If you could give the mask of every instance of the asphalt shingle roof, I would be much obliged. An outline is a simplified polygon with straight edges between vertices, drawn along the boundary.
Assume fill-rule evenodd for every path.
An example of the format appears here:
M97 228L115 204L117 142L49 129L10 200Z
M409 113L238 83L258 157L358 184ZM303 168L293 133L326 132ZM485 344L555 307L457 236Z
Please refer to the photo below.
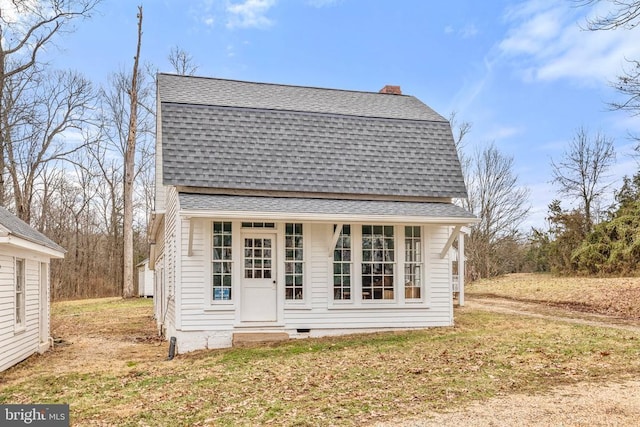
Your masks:
M26 223L1 206L0 207L0 225L4 227L11 234L22 239L27 240L64 253L66 250L54 242L43 234L34 229Z
M390 118L417 120L445 121L447 120L413 96L401 95L387 95L374 92L365 92L249 82L201 77L158 74L159 97L161 102L262 109L335 114L367 117Z
M449 203L387 201L322 199L244 196L209 195L188 193L179 193L179 199L181 210L211 210L223 212L239 212L274 213L344 215L384 216L456 218L471 220L476 218L463 208Z
M161 112L164 184L208 188L317 193L419 197L466 197L466 191L449 124L446 120L415 98L408 96L264 84L160 74L157 78Z

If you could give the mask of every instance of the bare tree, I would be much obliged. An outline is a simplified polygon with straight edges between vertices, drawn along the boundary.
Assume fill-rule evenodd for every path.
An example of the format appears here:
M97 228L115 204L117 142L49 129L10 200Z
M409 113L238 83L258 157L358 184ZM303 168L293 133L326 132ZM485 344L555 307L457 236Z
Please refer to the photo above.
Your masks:
M5 167L11 179L15 206L17 215L26 222L31 221L31 208L38 178L47 164L65 159L72 153L82 148L88 141L71 142L66 137L70 136L70 132L80 133L82 128L88 124L88 113L95 100L95 93L89 81L77 73L69 71L41 71L34 67L17 78L16 76L5 80L4 92L6 104L12 107L5 115L7 123L3 140L6 159Z
M640 61L636 60L627 60L628 65L611 85L626 98L620 102L610 102L609 105L613 110L621 110L629 112L632 116L636 116L640 115Z
M504 266L517 263L502 259L507 251L501 249L507 246L511 247L518 239L520 226L527 216L529 210L528 199L530 190L519 185L518 178L513 171L513 158L503 154L492 144L482 150L477 150L471 160L467 178L468 197L463 204L480 219L480 223L472 228L467 245L467 256L472 269L478 277L487 277L505 272Z
M593 17L587 20L587 28L592 31L605 30L611 30L619 28L632 29L636 27L640 21L640 1L636 0L605 0L613 6L606 15ZM603 2L603 0L577 0L578 4L584 6L593 6Z
M170 64L173 68L175 72L180 75L184 75L189 76L194 75L199 67L195 64L192 56L187 52L183 49L175 45L171 50L168 59Z
M100 122L101 135L98 143L91 145L87 151L89 156L94 159L96 174L101 177L96 200L100 203L95 208L100 221L105 250L104 263L109 266L110 275L105 281L105 286L111 290L111 283L119 283L119 292L122 296L124 265L123 257L124 175L122 170L129 134L129 126L131 122L131 108L130 97L132 76L131 72L120 71L109 75L109 84L102 88L100 95L101 103L98 109L101 113ZM149 197L146 193L152 185L148 180L154 175L148 170L153 167L153 133L155 121L153 101L155 93L153 83L148 73L139 73L137 83L138 110L136 116L137 122L135 151L133 198L133 215L134 263L142 260L147 252L141 252L147 243L145 233L151 207L147 202Z
M604 15L597 16L587 19L587 29L592 31L626 29L629 30L635 29L640 23L640 0L606 0L611 6L608 12ZM608 103L611 108L615 110L621 110L629 112L633 116L640 115L640 60L631 58L627 58L627 67L624 67L622 72L611 85L624 96L624 100L620 102L616 101ZM603 0L575 0L580 6L593 6L603 2ZM640 137L632 135L630 135L633 140L640 142ZM636 147L636 151L640 153L640 143Z
M124 228L123 233L124 237L123 276L124 274L123 293L123 298L129 298L134 295L133 262L133 191L135 168L136 138L138 127L137 111L138 105L138 72L142 33L143 7L138 5L138 22L137 45L131 80L131 86L129 91L130 105L130 112L128 134L124 160Z
M465 183L468 183L471 166L470 167L471 159L465 150L467 141L467 135L471 132L472 124L466 121L458 121L457 112L453 111L449 116L449 120L458 157L460 163ZM464 206L465 202L462 200L455 200L454 202L459 205Z
M13 122L8 118L13 108L20 104L23 93L14 89L29 87L24 81L33 77L33 70L38 65L41 52L54 41L54 35L71 29L70 25L75 19L89 17L99 0L44 0L40 1L14 0L10 2L4 2L0 8L0 204L4 205L7 192L5 180L6 150L11 135ZM14 92L10 95L7 94L8 87Z
M606 174L615 161L615 152L613 140L599 133L592 138L586 128L579 128L560 161L551 160L553 183L559 185L560 194L568 196L580 201L583 212L586 219L586 232L591 231L594 217L593 207L612 184L606 180L610 177Z
M466 145L467 140L466 136L470 133L472 126L470 122L465 121L459 122L457 116L457 111L452 111L449 117L449 120L453 135L456 148L460 157L462 152Z

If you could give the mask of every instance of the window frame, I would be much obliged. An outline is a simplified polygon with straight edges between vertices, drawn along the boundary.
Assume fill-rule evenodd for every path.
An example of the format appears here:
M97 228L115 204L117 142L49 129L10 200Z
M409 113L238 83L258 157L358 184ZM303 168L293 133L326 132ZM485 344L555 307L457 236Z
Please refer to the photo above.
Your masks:
M283 226L283 233L284 242L283 247L284 251L283 258L281 262L283 266L283 276L284 280L283 285L283 296L285 301L289 304L303 304L307 299L307 265L306 261L307 257L305 231L305 224L301 222L286 222ZM287 298L287 292L291 287L293 298ZM288 246L287 241L290 236L293 242L293 246ZM298 259L296 255L297 251L301 251L302 257ZM296 272L296 265L301 265L301 272ZM301 298L296 298L296 292L301 290ZM288 277L292 277L292 284L288 285L287 281ZM299 276L301 283L299 287L295 282ZM301 246L297 246L297 240L298 236L301 240ZM288 266L292 264L292 272L288 272ZM292 228L292 234L287 233L290 225ZM289 251L293 251L291 260L288 256ZM299 225L300 233L296 232Z
M395 304L399 302L398 291L399 272L398 249L398 239L397 226L394 224L379 224L367 223L365 224L360 224L360 242L358 250L360 253L360 267L358 275L359 279L360 295L359 297L363 305L370 304ZM371 236L375 236L375 228L382 227L381 232L382 233L383 245L382 249L375 249L371 246L371 260L364 260L365 246L364 248L365 238L364 227L371 227ZM372 271L369 275L372 279L376 276L382 276L382 286L374 286L373 282L369 287L372 293L372 298L364 298L364 294L365 290L364 281L365 274L364 269L365 264L372 266ZM387 228L391 228L393 235L391 239L393 246L392 248L385 248L384 241L389 239L385 235ZM387 266L391 266L392 272L390 276L392 279L390 290L384 279L389 276L385 271ZM374 260L373 258L375 251L382 251L383 260ZM382 265L382 271L378 274L373 273L373 266L377 264ZM391 252L394 258L390 261L385 261L384 258L388 252ZM382 298L375 298L375 289L380 287ZM384 298L391 291L392 298Z
M350 261L346 262L343 260L337 261L342 265L341 270L340 277L344 277L344 265L348 265L349 269L348 273L350 282L350 299L335 299L335 266L336 265L335 254L338 242L336 242L336 247L332 248L329 273L330 279L330 286L329 299L332 304L345 305L352 305L356 300L356 286L354 271L355 258L354 243L354 226L351 224L342 224L340 235L342 237L345 225L349 227L350 251ZM335 233L335 229L338 225L333 223L332 232ZM341 289L345 288L342 284ZM343 250L346 248L341 248L339 249Z
M406 224L402 226L403 233L402 234L402 262L398 261L402 270L402 296L406 304L414 304L426 301L426 255L426 228L421 225L414 225ZM418 261L412 260L407 260L408 255L406 249L407 240L406 231L409 227L418 229L420 233L420 239L419 244L420 256ZM419 286L413 286L413 288L418 288L419 290L420 296L416 298L407 298L407 284L406 269L408 265L416 265L420 266L420 271L419 276L420 282ZM415 236L410 237L415 238Z
M235 304L237 297L237 287L235 284L237 276L236 265L234 258L237 251L236 223L228 220L211 220L207 228L209 231L208 250L208 273L206 277L208 277L207 285L208 299L211 306L223 306L227 307ZM222 289L229 289L230 295L230 299L215 299L215 282L216 269L214 264L218 263L222 265L222 283L224 283L224 277L230 277L230 286L223 285L216 287ZM215 223L222 223L223 241L220 247L223 251L228 248L231 252L230 258L226 259L222 258L218 259L214 259L215 249L219 247L215 245ZM231 243L229 247L224 245L224 224L229 224L231 228L229 235L231 238ZM228 267L226 271L224 267L225 263Z
M413 306L430 307L430 295L428 291L429 265L428 241L431 229L424 224L400 223L382 223L374 224L370 222L351 222L342 224L351 226L351 235L352 256L351 265L351 286L352 300L335 300L334 295L334 282L333 275L335 245L331 250L331 254L328 259L327 266L328 271L327 286L327 309L367 309L376 306L382 306L401 309ZM375 225L392 226L394 231L394 259L393 263L394 269L394 299L363 299L362 273L363 257L362 251L363 245L362 225ZM420 257L418 263L422 266L420 274L421 283L420 290L420 298L405 298L405 227L420 227ZM335 233L334 223L327 227L327 233Z
M27 282L26 277L26 259L22 258L14 257L14 314L14 328L15 332L20 332L26 330L26 286ZM21 317L17 314L20 309ZM19 291L19 282L20 281L21 288Z

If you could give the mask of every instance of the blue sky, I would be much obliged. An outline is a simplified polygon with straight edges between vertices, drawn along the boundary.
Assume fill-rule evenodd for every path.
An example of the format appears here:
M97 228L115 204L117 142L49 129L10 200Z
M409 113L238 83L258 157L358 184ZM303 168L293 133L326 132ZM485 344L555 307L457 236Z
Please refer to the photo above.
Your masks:
M548 203L557 196L550 182L550 158L559 159L578 127L584 126L594 133L599 131L614 139L618 155L612 178L618 187L620 177L638 170L636 161L629 157L633 143L627 138L628 132L640 133L640 118L608 110L607 103L619 98L610 85L625 65L625 58L640 58L640 29L590 33L581 29L586 15L595 15L598 11L577 7L571 0L487 1L461 0L442 1L428 0L146 0L144 6L142 59L165 71L171 71L166 58L172 46L177 45L190 53L199 67L197 75L243 80L370 91L377 91L386 84L401 85L403 92L417 97L446 117L455 110L459 119L473 123L467 142L467 150L494 142L502 152L513 156L520 182L531 189L531 215L525 225L542 226ZM57 66L78 69L97 83L105 82L108 74L119 69L130 69L135 48L137 2L126 0L104 0L94 18L78 24L77 31L59 40L54 62Z

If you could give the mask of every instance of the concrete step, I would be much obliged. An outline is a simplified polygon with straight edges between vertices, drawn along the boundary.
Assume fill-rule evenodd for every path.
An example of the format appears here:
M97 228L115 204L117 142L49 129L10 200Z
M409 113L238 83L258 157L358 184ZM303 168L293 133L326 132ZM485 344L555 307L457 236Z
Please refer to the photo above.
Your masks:
M239 333L234 333L233 335L232 346L237 347L250 346L259 344L286 341L290 339L288 333L282 332L241 332Z

